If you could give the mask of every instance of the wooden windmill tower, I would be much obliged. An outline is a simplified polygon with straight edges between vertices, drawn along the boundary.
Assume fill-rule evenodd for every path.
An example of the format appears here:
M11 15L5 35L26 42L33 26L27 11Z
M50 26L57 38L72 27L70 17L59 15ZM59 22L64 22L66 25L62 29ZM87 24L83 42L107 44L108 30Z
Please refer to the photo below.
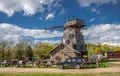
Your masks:
M82 29L85 25L84 21L79 19L72 19L74 20L70 20L66 22L65 21L64 28L64 32L61 44L60 44L50 52L51 60L56 63L61 61L65 61L67 58L74 57L82 57L86 55L87 57L87 51L86 46L84 42L83 36L81 32L81 27Z

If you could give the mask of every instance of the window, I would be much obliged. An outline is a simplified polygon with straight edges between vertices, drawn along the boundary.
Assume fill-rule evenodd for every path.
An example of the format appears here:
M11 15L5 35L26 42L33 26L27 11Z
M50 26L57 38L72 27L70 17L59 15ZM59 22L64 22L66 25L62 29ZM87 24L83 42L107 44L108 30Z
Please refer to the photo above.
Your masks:
M76 51L77 49L77 45L75 44L73 44L73 47Z
M69 42L71 41L67 40L64 42L68 45L71 43Z
M84 46L83 45L79 45L80 47L80 49L84 49Z
M69 34L69 38L71 41L74 37L74 35L73 34Z
M82 60L80 59L76 60L79 62L82 62Z
M73 59L72 62L76 62L76 59Z
M64 45L61 45L61 49L65 48L64 47Z
M71 59L68 59L67 62L71 62Z

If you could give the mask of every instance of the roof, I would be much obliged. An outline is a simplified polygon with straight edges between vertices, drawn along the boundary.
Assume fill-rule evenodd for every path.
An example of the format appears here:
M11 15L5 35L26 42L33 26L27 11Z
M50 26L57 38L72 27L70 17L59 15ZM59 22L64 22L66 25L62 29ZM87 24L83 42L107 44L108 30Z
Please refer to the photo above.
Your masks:
M60 44L49 52L49 54L50 54L56 50L54 49L56 49L63 45L66 46L66 47L71 49L75 52L81 54L80 52L74 49L67 45L63 43L60 43Z
M82 28L82 27L86 25L85 24L84 20L76 19L75 19L65 22L64 28L71 26L78 26Z
M64 43L60 43L59 45L52 49L49 53L50 54L57 48L63 44Z
M78 51L65 44L64 43L65 46L71 49L75 52L80 54L82 53Z

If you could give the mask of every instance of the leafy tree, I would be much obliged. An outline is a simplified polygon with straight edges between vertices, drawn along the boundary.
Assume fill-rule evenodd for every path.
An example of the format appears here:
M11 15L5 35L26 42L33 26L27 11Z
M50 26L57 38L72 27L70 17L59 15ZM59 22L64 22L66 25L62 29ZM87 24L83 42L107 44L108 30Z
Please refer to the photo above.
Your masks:
M24 59L25 57L25 50L26 46L24 42L19 42L21 43L16 44L15 49L15 53L17 54L15 54L17 59L20 60Z
M32 60L33 55L33 51L30 45L28 45L25 50L25 57L28 58L30 59L28 60Z
M94 54L95 54L95 50L96 46L95 44L89 44L91 43L87 44L88 56L90 56Z
M112 47L111 50L112 51L120 51L120 46L110 46Z
M10 47L7 47L5 50L5 58L7 61L11 61L12 57L12 51Z
M100 53L101 50L100 47L96 47L95 49L95 53Z
M109 45L103 44L105 45L101 45L101 52L103 55L104 57L106 51L107 52L110 50L108 46Z
M7 43L8 42L4 41L0 43L0 45L1 57L2 61L6 60L5 59L5 48L7 47Z
M53 48L54 46L50 44L46 43L38 43L40 44L36 44L34 48L36 52L33 52L37 54L35 55L40 59L49 58L49 53Z

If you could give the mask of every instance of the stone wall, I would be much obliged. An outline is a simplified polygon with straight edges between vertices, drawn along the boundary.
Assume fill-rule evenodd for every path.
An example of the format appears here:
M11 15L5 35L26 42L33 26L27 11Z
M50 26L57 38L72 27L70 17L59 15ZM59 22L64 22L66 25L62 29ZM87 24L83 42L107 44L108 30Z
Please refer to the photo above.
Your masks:
M55 53L57 54L51 55L51 60L55 62L55 63L62 62L71 57L76 57L77 55L73 50L65 46L63 49L60 49L62 50L58 49L59 50L61 50Z

